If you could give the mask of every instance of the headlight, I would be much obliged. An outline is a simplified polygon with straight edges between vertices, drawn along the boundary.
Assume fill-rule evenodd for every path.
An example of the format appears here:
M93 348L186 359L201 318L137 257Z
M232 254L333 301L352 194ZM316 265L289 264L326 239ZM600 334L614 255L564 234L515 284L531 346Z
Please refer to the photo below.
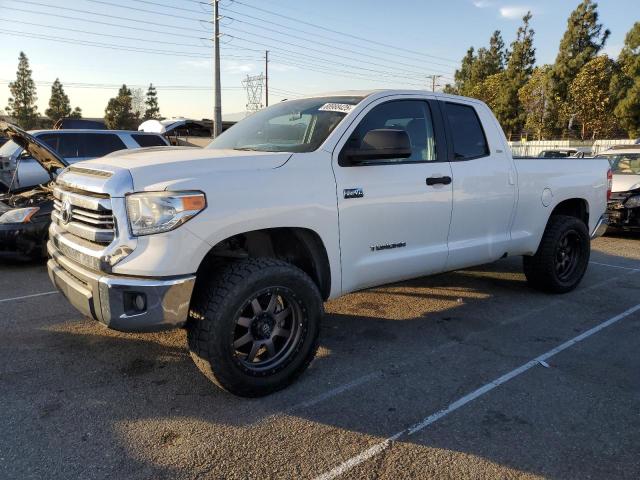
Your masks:
M627 199L624 205L627 208L635 208L640 207L640 195L634 195Z
M126 200L129 222L132 234L136 236L147 235L169 231L184 223L196 215L206 207L206 199L204 193L190 191L188 192L160 192L138 193L128 195Z
M17 223L26 223L30 222L31 218L39 211L39 207L31 207L27 208L23 208L11 210L6 212L0 216L0 224Z

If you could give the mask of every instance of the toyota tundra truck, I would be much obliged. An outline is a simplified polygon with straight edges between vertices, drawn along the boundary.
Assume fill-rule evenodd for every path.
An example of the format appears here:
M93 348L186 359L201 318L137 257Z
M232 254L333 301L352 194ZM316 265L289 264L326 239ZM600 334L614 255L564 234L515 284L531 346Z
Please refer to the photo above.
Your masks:
M189 350L198 368L219 386L239 396L262 396L286 386L305 370L316 353L324 302L356 290L496 261L506 256L522 256L524 273L533 288L553 293L569 292L578 286L588 267L591 239L603 233L611 178L607 160L513 159L499 123L485 104L474 99L421 91L388 90L324 95L282 102L255 113L213 140L207 148L154 148L118 153L63 168L49 160L47 166L58 174L53 188L55 203L50 230L48 271L53 283L80 312L112 329L135 332L185 327Z

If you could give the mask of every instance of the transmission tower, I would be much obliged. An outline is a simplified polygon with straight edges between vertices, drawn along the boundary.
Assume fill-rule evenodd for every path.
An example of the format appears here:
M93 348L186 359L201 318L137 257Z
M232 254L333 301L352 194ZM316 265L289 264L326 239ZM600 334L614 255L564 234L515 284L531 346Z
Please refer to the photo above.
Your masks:
M264 74L251 76L247 75L246 79L242 80L242 84L247 93L247 102L246 106L247 114L255 113L263 107L262 99L263 93L263 87L265 79Z

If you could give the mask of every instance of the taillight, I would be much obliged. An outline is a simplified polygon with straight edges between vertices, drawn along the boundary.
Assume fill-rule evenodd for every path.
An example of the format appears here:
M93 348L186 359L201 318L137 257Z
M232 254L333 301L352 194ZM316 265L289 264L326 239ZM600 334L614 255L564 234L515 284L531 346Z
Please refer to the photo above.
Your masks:
M612 191L612 187L613 175L611 169L609 169L607 175L607 201L609 201L611 197Z

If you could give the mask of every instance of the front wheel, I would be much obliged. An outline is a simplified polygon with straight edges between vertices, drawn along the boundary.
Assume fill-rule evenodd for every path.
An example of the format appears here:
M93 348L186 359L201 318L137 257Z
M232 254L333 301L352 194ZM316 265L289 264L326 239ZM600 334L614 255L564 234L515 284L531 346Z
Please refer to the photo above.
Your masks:
M287 386L307 368L316 353L320 323L323 312L323 303L317 287L306 274L294 266L280 260L255 258L220 264L217 270L200 273L211 278L199 278L193 298L188 326L188 340L191 356L198 367L207 377L226 390L239 396L256 397L268 394Z
M562 215L555 215L550 218L537 251L535 255L523 257L524 273L530 285L539 290L551 293L566 293L576 288L582 279L588 266L590 255L590 239L587 227L580 219L574 217Z

